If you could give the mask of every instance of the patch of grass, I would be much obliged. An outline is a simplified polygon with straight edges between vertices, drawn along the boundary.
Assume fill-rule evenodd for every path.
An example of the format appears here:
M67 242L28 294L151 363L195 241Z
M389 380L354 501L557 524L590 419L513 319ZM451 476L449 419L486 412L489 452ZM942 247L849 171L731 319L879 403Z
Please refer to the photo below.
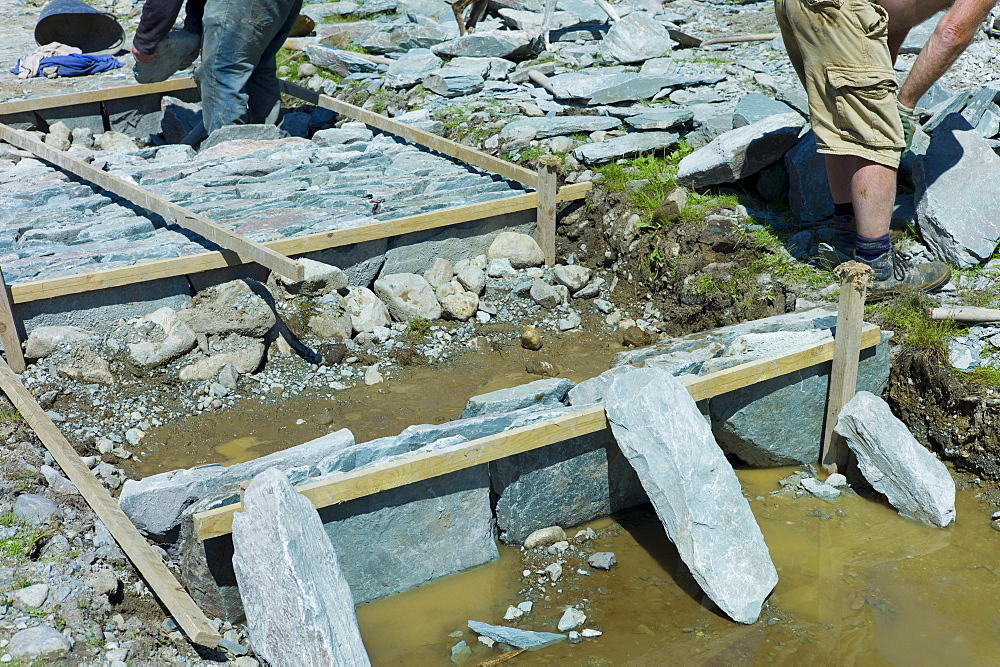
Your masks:
M297 313L298 319L302 327L308 327L310 321L319 311L319 307L317 303L310 299L301 299L297 305Z
M883 302L866 306L866 317L882 327L896 332L896 341L913 350L938 353L943 358L947 358L947 342L960 333L961 327L954 321L928 319L924 311L925 307L937 305L931 298L918 293L906 293Z
M419 336L427 336L430 331L431 323L428 319L418 316L416 316L407 322L406 333Z
M17 409L10 406L0 405L0 423L15 422L23 421L23 418Z
M769 273L777 279L790 283L803 283L815 288L825 287L836 281L834 274L795 260L790 257L784 249L780 240L768 228L759 228L746 232L758 248L760 254L750 263L750 269L758 275L765 272Z
M980 366L972 370L961 372L961 376L968 382L987 388L994 389L1000 389L1000 367L992 366Z
M610 190L627 191L627 200L641 210L639 227L656 227L652 215L668 193L677 186L676 177L677 165L684 157L692 152L691 147L682 140L678 148L664 155L646 154L620 164L616 162L599 167L597 171L603 175L603 182ZM636 181L645 181L638 185L632 183ZM701 196L691 192L691 197Z

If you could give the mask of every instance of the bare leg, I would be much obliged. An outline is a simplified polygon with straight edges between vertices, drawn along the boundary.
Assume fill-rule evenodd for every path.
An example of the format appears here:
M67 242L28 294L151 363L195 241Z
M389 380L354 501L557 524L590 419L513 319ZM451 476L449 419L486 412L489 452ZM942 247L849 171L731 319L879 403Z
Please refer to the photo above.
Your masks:
M893 63L895 62L902 44L911 28L925 21L938 12L950 6L954 0L876 0L879 5L886 9L889 15L889 23L888 44Z
M852 198L857 224L858 234L866 238L877 238L888 234L896 193L896 170L886 166L860 158L855 158L858 165L852 179Z
M850 156L824 154L829 186L834 203L839 204L845 204L852 202L851 187L851 182L856 169L855 158Z
M896 170L859 157L846 155L825 155L828 178L834 203L853 203L858 234L867 238L877 238L889 233L889 229L896 191Z

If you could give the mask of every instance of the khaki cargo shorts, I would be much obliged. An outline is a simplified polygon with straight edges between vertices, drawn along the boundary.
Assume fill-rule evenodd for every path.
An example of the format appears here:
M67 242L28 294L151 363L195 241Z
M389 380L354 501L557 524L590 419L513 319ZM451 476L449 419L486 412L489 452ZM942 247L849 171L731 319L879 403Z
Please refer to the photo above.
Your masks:
M787 52L808 95L811 121L820 153L857 156L894 168L898 166L905 143L896 104L897 83L887 45L888 16L883 8L868 0L775 0L775 11Z

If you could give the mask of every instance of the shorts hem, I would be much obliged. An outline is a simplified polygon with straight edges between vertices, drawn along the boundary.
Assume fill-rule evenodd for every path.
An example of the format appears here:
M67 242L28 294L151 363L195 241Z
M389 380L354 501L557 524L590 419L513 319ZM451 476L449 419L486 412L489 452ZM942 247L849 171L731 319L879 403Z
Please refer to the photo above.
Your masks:
M863 158L893 169L898 169L901 160L903 149L888 149L884 151L877 151L860 147L850 147L846 146L826 147L821 146L817 148L817 152L821 154L836 155L848 155Z

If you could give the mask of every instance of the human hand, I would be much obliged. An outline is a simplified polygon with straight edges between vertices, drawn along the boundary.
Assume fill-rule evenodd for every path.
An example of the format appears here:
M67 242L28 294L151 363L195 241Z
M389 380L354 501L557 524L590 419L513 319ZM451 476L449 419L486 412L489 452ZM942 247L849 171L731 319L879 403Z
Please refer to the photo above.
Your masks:
M908 150L911 146L914 133L917 123L914 109L906 107L897 100L897 107L903 130L905 149L903 150Z
M137 50L133 43L131 47L131 53L137 63L143 64L147 63L151 61L155 58L155 52L152 54L145 54Z

